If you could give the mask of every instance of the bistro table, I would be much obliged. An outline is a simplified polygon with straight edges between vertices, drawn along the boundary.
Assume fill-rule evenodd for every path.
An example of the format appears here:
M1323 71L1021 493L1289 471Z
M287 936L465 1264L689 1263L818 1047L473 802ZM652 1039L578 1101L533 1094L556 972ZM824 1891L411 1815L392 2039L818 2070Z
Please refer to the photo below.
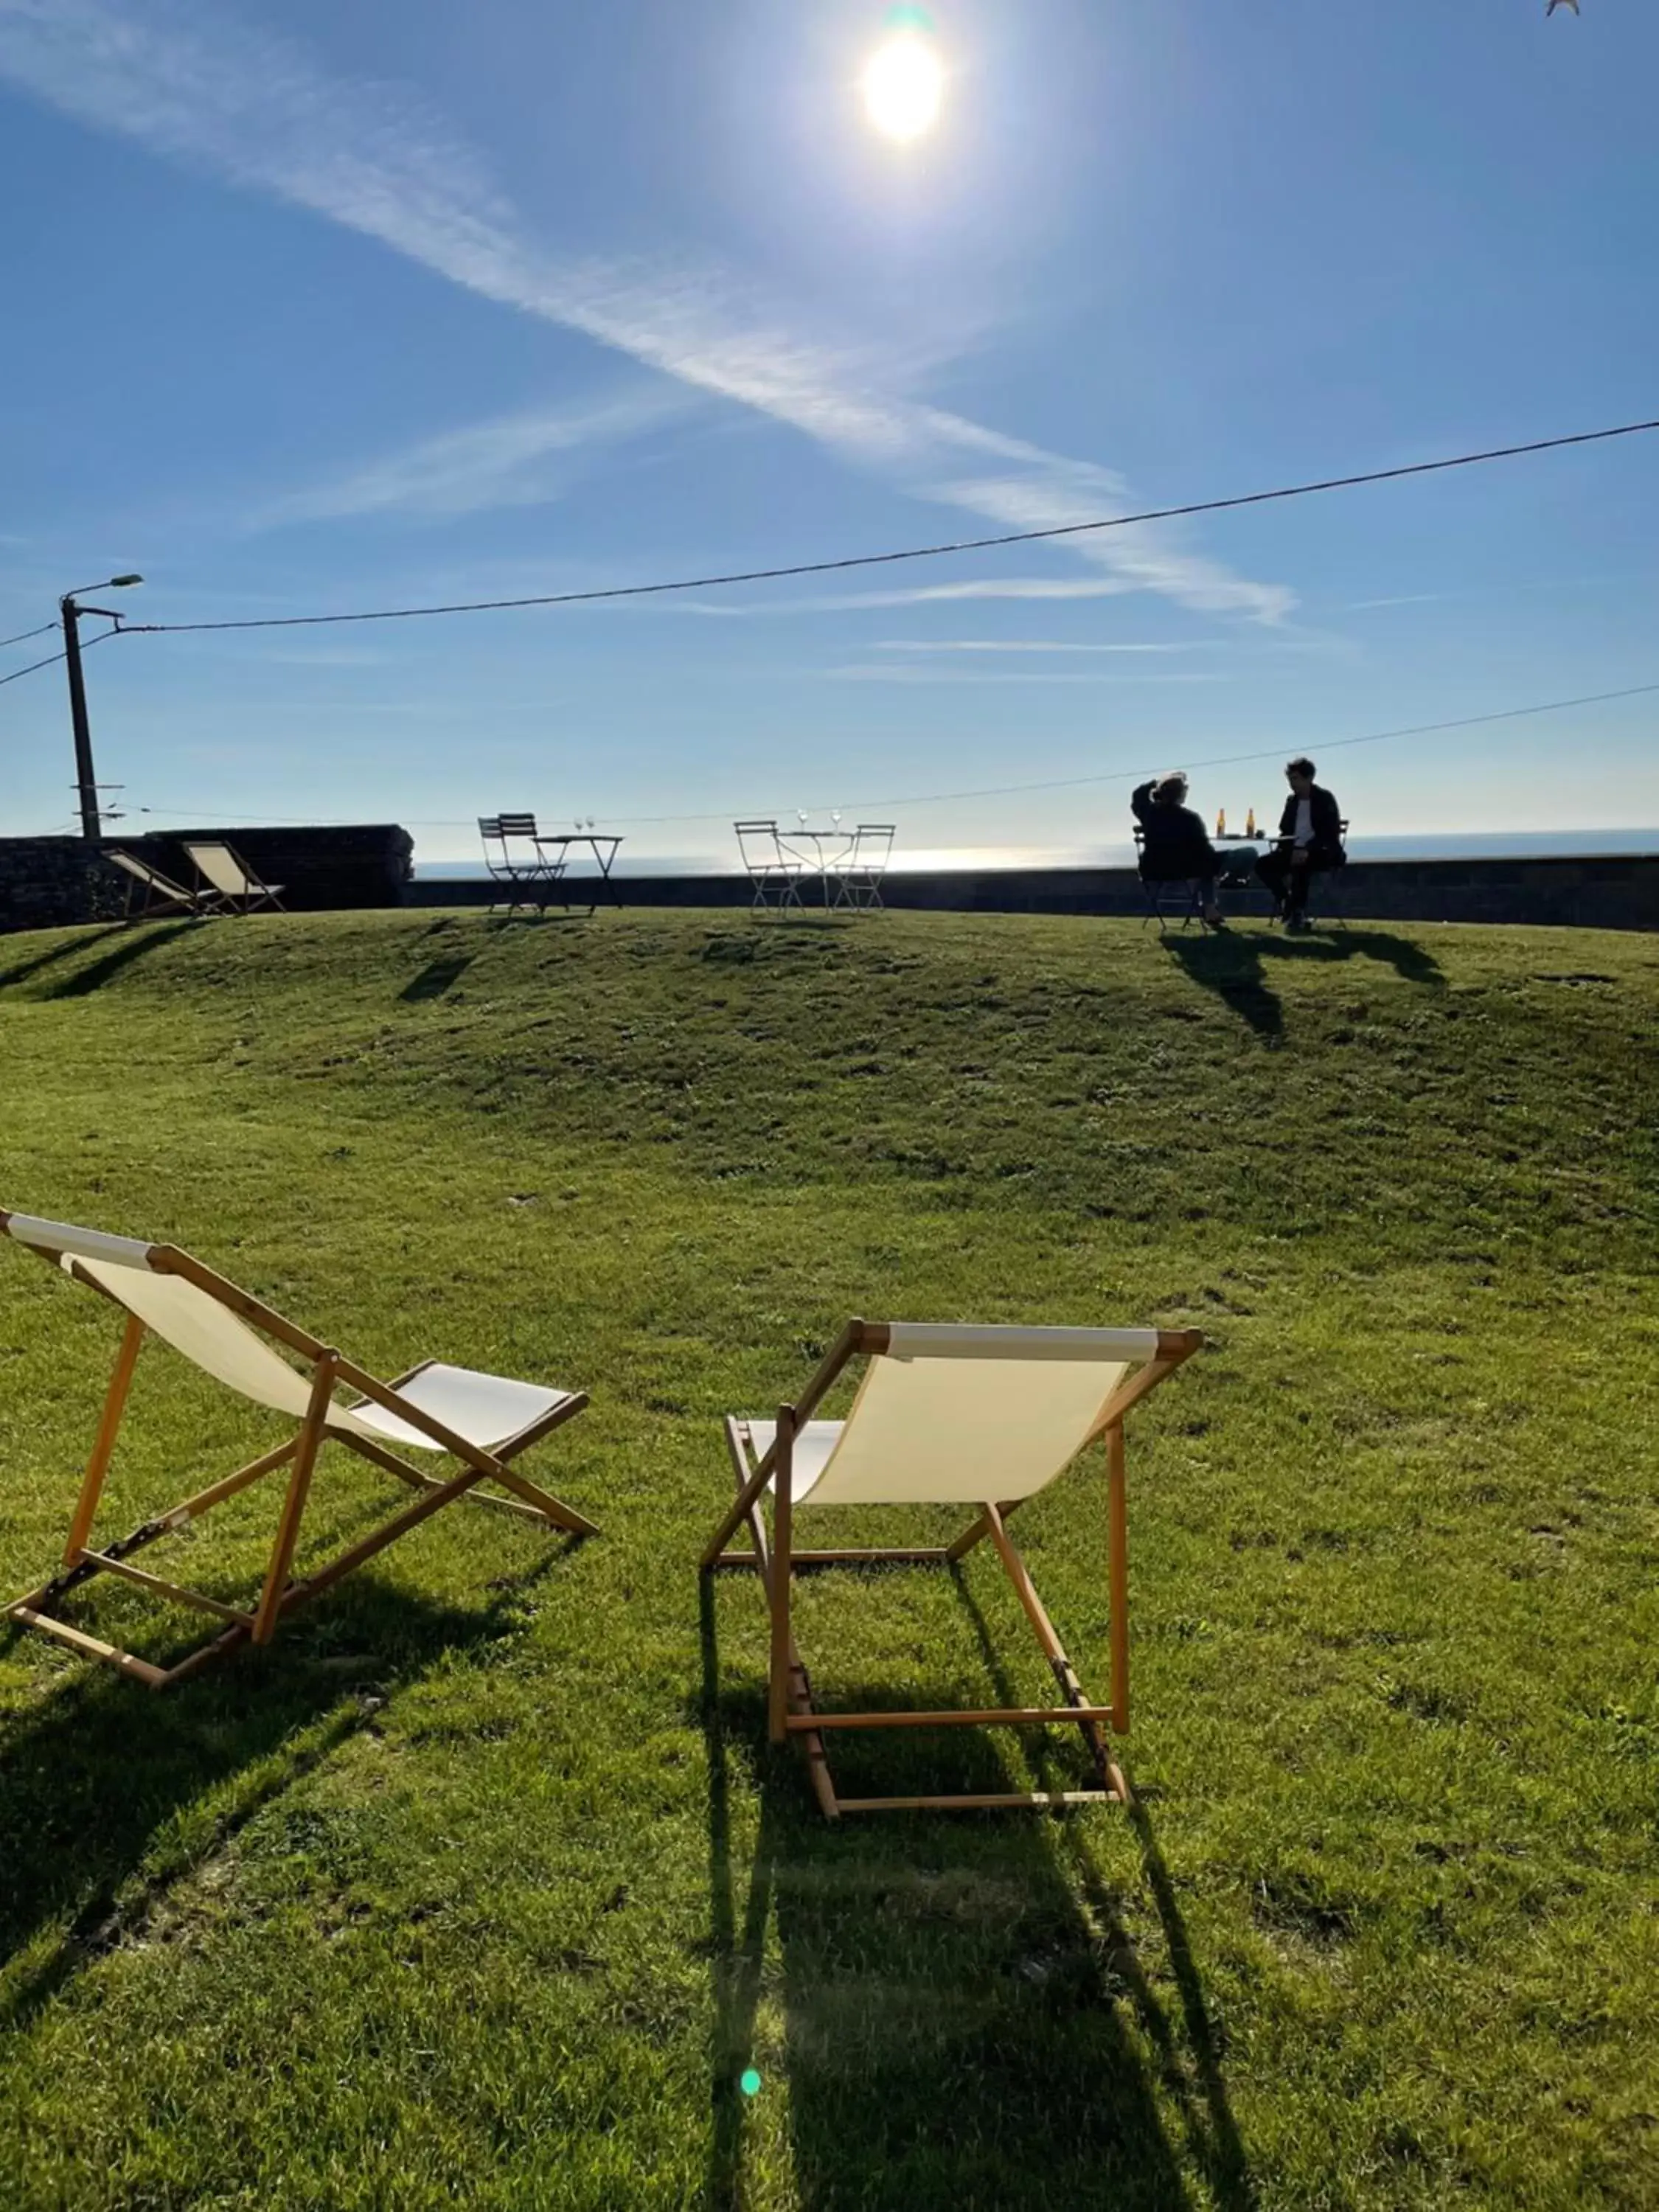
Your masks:
M817 881L822 887L823 903L827 910L833 903L831 893L840 871L856 849L854 836L838 827L826 830L802 828L789 830L780 828L776 833L779 849L786 862L798 864L803 878Z
M567 876L570 847L586 847L591 852L597 872L598 896L589 903L591 912L601 894L613 904L618 903L611 874L623 837L586 830L554 835L538 834L534 840L539 853L556 848L557 857L550 861L552 880L562 889L570 883L585 880Z

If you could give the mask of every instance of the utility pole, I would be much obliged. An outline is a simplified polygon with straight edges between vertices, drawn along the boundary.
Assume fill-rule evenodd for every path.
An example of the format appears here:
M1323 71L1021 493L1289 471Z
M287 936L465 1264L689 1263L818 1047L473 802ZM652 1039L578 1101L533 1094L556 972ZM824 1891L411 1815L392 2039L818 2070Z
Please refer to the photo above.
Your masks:
M83 839L94 844L101 840L101 822L84 683L78 623L82 612L95 613L120 625L121 617L106 609L80 607L76 592L64 594L60 605L76 759L76 781ZM132 573L108 579L106 585L82 588L122 588L143 583L143 577Z
M73 599L65 595L61 605L82 837L91 843L101 839L101 823L84 684L78 627L79 609Z

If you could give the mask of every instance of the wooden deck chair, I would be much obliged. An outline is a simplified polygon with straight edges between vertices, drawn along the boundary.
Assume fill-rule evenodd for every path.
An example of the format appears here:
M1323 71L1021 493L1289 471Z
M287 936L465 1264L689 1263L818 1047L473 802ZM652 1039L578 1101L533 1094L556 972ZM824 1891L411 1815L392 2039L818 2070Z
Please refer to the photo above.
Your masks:
M185 842L184 849L206 884L213 910L248 914L270 907L283 912L279 894L283 885L270 886L258 878L229 845L221 841Z
M489 1480L512 1494L476 1499L582 1536L596 1533L591 1522L514 1472L510 1462L584 1408L587 1395L429 1362L385 1383L179 1249L0 1210L0 1231L125 1310L126 1325L57 1577L4 1608L3 1614L161 1690L246 1642L269 1644L283 1618L437 1510ZM251 1462L100 1549L89 1541L139 1351L148 1330L234 1392L300 1425L295 1434ZM131 1556L283 1467L289 1468L286 1495L256 1606L241 1610L138 1569ZM337 1557L299 1581L289 1577L319 1452L331 1439L415 1489L416 1500ZM56 1616L69 1593L103 1571L216 1618L222 1632L166 1670L106 1644ZM408 1448L453 1455L460 1472L437 1480L399 1456ZM340 1386L361 1395L348 1405L335 1399ZM303 1363L298 1370L271 1346L273 1341Z
M123 919L131 920L134 897L141 889L145 894L139 918L146 918L154 912L181 912L198 915L204 911L201 896L178 884L142 859L120 848L105 848L102 857L124 872L129 879Z
M1130 1328L978 1327L851 1321L799 1401L779 1407L775 1422L729 1416L725 1426L738 1492L702 1557L701 1567L753 1566L767 1589L771 1618L769 1731L775 1742L793 1737L804 1747L817 1800L824 1814L1129 1802L1128 1784L1109 1753L1105 1730L1126 1733L1129 1722L1127 1506L1123 1420L1130 1408L1202 1346L1199 1332ZM865 1563L950 1565L990 1537L1053 1670L1064 1703L1056 1708L821 1712L793 1637L789 1600L796 1567ZM1039 1724L1075 1723L1086 1741L1100 1786L1072 1792L851 1799L836 1796L824 1748L824 1735L837 1729ZM1111 1666L1110 1703L1090 1704L1006 1526L1017 1506L1054 1482L1088 1443L1104 1438ZM963 1504L977 1509L967 1528L947 1547L864 1550L797 1548L793 1514L825 1506ZM863 1355L869 1362L846 1421L808 1418L848 1363ZM754 1549L725 1548L746 1519ZM768 1489L775 1493L770 1545L760 1509Z

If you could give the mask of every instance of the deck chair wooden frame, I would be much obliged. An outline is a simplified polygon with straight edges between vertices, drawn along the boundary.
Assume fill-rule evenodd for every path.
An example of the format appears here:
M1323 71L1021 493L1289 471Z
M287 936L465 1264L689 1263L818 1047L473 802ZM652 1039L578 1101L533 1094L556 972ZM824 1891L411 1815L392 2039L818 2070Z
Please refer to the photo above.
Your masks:
M781 1405L772 1425L728 1416L724 1426L737 1492L700 1559L702 1572L739 1567L757 1571L767 1594L770 1622L769 1732L774 1743L793 1739L805 1755L812 1790L826 1818L862 1812L1060 1807L1100 1802L1131 1802L1129 1785L1111 1752L1107 1732L1127 1734L1130 1714L1127 1530L1124 1419L1131 1408L1202 1346L1199 1331L975 1328L852 1320L797 1401ZM827 1474L843 1439L854 1434L877 1363L932 1358L1091 1361L1102 1382L1099 1403L1084 1416L1062 1462L1016 1498L968 1499L974 1515L962 1534L944 1547L801 1548L794 1541L794 1510ZM862 1565L953 1566L988 1537L994 1546L1065 1699L1059 1706L962 1710L823 1711L792 1632L790 1589L798 1569ZM1030 1726L1076 1724L1087 1747L1098 1785L1087 1790L860 1798L837 1796L825 1750L825 1734L844 1729ZM1085 1441L1104 1442L1111 1686L1109 1703L1091 1703L1006 1528L1016 1506L1056 1479ZM861 1356L871 1363L848 1421L823 1425L806 1485L796 1482L811 1414L849 1364ZM869 1491L823 1503L893 1504ZM753 1548L726 1548L746 1522ZM769 1540L761 1501L774 1494ZM823 1430L840 1432L826 1459Z
M443 1507L465 1496L579 1537L598 1533L590 1521L516 1472L511 1462L585 1408L587 1396L426 1362L386 1383L181 1250L0 1210L0 1231L125 1310L125 1330L57 1576L0 1610L1 1614L161 1691L246 1644L267 1644L291 1613ZM90 1540L141 1346L153 1332L240 1396L301 1420L297 1431L253 1461L99 1548ZM286 1467L288 1486L256 1604L242 1609L137 1567L131 1557L257 1482ZM334 1559L297 1580L290 1574L319 1455L327 1442L337 1442L416 1491L414 1501ZM58 1614L62 1601L98 1573L108 1573L216 1620L221 1632L167 1668L100 1640ZM441 1480L425 1474L389 1445L450 1454L461 1471ZM339 1387L360 1394L349 1404L335 1401ZM476 1492L488 1480L510 1495ZM452 1412L454 1426L438 1416L437 1406ZM298 1357L297 1368L272 1346Z
M285 913L279 894L285 886L270 886L256 875L234 848L222 839L184 840L184 849L205 887L199 896L204 908L210 912L248 915L269 908Z
M147 862L122 848L105 848L103 858L123 872L128 880L122 920L147 919L152 915L179 912L198 916L204 911L201 895L177 884ZM144 894L144 901L137 918L132 913L134 896L141 889Z

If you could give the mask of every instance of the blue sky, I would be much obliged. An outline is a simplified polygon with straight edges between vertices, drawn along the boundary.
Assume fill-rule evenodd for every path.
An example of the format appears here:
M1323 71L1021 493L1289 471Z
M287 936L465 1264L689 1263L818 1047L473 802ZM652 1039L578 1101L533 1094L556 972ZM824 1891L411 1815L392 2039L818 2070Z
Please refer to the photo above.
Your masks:
M858 0L1 0L0 635L47 618L61 590L131 567L150 580L124 600L134 620L187 621L589 588L1056 523L1655 415L1659 8L1602 0L1546 21L1541 0L939 0L931 10L947 82L939 128L904 147L872 132L858 88L886 11ZM402 819L429 859L472 853L471 817L505 805L614 822L636 854L724 852L733 813L824 806L896 813L911 848L1009 841L1073 848L1121 838L1128 786L1152 770L1659 681L1659 436L1189 524L643 605L113 643L88 660L100 774L158 820ZM1327 755L1323 769L1358 824L1380 832L1659 822L1659 697ZM60 670L0 690L0 831L67 826L75 804ZM1200 804L1263 807L1283 787L1272 762L1196 773ZM1098 776L1073 789L926 805L929 794Z

